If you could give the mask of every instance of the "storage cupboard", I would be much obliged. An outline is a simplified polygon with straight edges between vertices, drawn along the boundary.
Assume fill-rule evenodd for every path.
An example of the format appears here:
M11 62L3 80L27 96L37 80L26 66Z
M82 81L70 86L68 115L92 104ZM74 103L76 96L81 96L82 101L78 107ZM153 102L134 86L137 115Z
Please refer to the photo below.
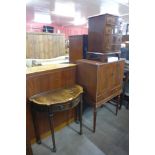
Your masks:
M71 63L75 63L77 61L75 60L84 59L86 58L86 54L88 49L88 35L75 35L73 36L69 36L69 60Z
M124 69L124 60L114 61L116 62L104 63L90 60L86 60L82 59L84 60L78 60L77 63L77 81L84 89L85 99L90 103L91 103L94 109L94 121L93 130L95 133L96 124L96 120L97 108L109 101L113 98L117 96L119 100L122 89L122 85ZM116 108L116 114L117 114L119 103L118 101Z

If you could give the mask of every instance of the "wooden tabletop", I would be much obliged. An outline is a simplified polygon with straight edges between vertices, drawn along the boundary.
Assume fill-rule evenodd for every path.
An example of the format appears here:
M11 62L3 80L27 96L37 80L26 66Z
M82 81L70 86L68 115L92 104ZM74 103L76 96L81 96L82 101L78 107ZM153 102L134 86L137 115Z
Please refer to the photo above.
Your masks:
M34 103L42 105L47 105L47 106L55 104L64 103L72 100L76 98L82 93L83 93L83 89L82 87L78 85L75 85L67 88L63 88L50 91L45 92L35 95L29 98L31 99L28 99Z
M51 65L38 66L27 68L26 73L27 74L32 74L33 73L46 71L51 70L63 68L69 67L76 66L76 64L49 64Z

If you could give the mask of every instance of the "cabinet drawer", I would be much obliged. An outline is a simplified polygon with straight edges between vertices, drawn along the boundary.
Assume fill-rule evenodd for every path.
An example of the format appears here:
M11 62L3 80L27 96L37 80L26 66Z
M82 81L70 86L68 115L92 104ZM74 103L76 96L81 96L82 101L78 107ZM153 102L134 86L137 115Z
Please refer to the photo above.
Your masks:
M115 26L113 27L112 28L112 34L117 35L122 35L122 30L119 28L121 27Z
M108 26L106 26L105 29L105 34L112 34L112 27Z
M121 47L121 45L113 45L111 46L113 51L119 51Z
M111 25L115 25L116 23L116 17L112 16L107 16L106 19L106 24Z
M111 50L112 40L112 35L105 35L104 38L104 44L103 45L105 50Z
M112 44L121 44L122 42L122 36L113 36L112 42L114 43Z

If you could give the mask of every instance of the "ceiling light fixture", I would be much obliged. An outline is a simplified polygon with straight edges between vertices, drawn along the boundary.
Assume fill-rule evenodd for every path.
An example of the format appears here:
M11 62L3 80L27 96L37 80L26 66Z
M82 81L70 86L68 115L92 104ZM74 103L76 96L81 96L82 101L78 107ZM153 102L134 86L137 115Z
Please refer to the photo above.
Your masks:
M34 22L41 23L51 24L52 23L50 15L48 14L35 13L34 18Z
M115 3L116 2L108 1L110 2L101 5L100 10L100 14L104 14L107 13L115 15L118 15L119 17L119 4Z
M63 3L65 4L58 2L56 2L55 5L55 10L50 13L55 14L60 16L71 17L75 17L75 7L74 3L70 2L71 3Z
M31 0L26 0L26 4L32 3L31 2Z
M71 22L75 25L83 25L87 23L87 20L84 18L75 18L73 22Z
M79 25L83 25L87 23L87 20L83 17L81 17L81 13L80 12L76 12L75 14L75 18L74 19L71 23L77 26Z

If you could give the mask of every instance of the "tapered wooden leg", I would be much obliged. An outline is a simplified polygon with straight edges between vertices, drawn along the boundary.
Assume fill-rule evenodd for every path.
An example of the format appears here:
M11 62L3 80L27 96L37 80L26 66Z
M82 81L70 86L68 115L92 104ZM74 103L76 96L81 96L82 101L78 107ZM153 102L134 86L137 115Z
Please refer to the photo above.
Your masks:
M121 94L120 98L120 102L119 109L121 109L123 102L123 97L124 99L123 94Z
M120 94L117 98L117 100L116 105L117 103L116 108L116 115L117 115L120 103Z
M26 127L26 155L33 155L33 154L30 141L29 136L29 129L30 128ZM27 124L26 123L26 125L27 125Z
M26 155L33 155L33 154L30 142L27 138L26 136Z
M79 123L79 106L76 106L75 109L75 121L78 125Z
M94 114L93 118L94 116L93 125L93 131L95 134L96 126L96 121L97 111L95 105L94 108Z
M82 134L82 109L83 105L82 94L80 97L80 110L79 113L80 111L79 115L80 125L80 134Z
M53 147L52 151L55 152L56 152L56 148L55 141L54 131L53 118L53 113L49 111L51 110L49 109L48 115L50 127L51 132L52 136Z
M31 106L32 119L34 127L35 134L36 140L37 143L40 144L41 144L40 134L39 131L39 127L38 120L36 118L36 112L33 106Z

